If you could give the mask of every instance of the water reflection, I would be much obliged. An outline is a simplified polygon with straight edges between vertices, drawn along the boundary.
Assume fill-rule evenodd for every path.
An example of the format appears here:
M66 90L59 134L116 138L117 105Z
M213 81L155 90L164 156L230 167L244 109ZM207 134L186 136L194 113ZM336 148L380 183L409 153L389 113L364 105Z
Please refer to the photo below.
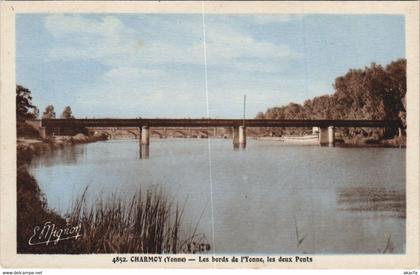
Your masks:
M149 159L149 145L147 144L142 144L141 146L140 144L139 151L139 155L140 159Z
M85 154L85 146L64 146L59 149L54 149L52 148L46 149L41 153L43 157L35 157L32 161L32 165L39 166L51 167L52 166L57 165L57 159L62 164L68 165L69 164L76 164L79 158Z
M233 145L234 151L245 150L246 148L246 143L241 144L237 143L233 143Z
M214 235L213 253L319 253L405 253L405 149L373 148L328 148L317 146L286 146L277 142L249 140L249 146L241 153L233 152L231 140L212 140L210 148L207 140L189 139L154 139L149 146L152 156L146 161L139 159L140 151L146 156L146 148L141 148L137 140L110 141L79 145L54 151L35 159L31 166L31 172L38 181L50 207L64 214L77 196L89 185L89 201L94 202L101 195L106 196L116 192L128 198L139 188L146 189L151 186L159 186L178 203L185 204L183 220L194 228L199 220L198 232L203 233L208 237ZM213 193L210 193L210 173Z
M370 187L361 185L361 186L341 188L337 189L337 203L341 206L341 210L360 212L373 212L385 215L395 216L401 218L406 218L406 203L405 192L402 190L394 190L383 187Z

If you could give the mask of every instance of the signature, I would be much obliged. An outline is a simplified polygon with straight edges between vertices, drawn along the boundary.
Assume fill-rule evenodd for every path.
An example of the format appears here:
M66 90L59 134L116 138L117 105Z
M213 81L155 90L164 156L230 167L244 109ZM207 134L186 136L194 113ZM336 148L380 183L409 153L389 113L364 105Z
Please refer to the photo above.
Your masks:
M74 239L76 240L83 235L80 235L82 226L81 224L76 225L76 226L68 224L64 227L60 228L53 223L48 221L42 226L35 226L33 233L28 242L28 244L32 246L37 245L43 244L47 245L51 243L55 245L59 242L63 240Z

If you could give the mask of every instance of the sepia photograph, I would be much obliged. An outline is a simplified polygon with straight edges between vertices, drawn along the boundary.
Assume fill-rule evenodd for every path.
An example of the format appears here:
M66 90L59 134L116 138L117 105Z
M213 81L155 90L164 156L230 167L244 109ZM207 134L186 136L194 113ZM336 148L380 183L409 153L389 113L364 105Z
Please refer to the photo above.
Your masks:
M408 20L407 13L387 10L355 12L348 6L340 12L338 2L325 5L338 7L323 12L311 5L295 4L290 12L277 7L270 11L268 2L255 11L203 2L182 3L189 9L159 10L160 4L151 2L147 8L118 9L47 9L41 4L27 11L16 3L2 6L2 11L15 6L9 40L14 49L10 58L14 63L8 70L15 78L7 80L8 103L3 96L1 105L14 112L6 118L14 127L9 148L13 159L7 163L16 174L7 172L2 159L2 180L7 173L9 196L2 190L2 206L12 204L13 215L1 218L11 229L8 242L14 244L8 252L17 256L46 255L103 255L105 264L177 264L181 266L226 264L232 267L244 265L268 266L294 263L316 266L317 256L360 257L410 257L398 267L418 267L418 220L418 45L418 33L408 33L418 21L418 6ZM406 11L416 2L402 5ZM9 30L2 24L2 35Z

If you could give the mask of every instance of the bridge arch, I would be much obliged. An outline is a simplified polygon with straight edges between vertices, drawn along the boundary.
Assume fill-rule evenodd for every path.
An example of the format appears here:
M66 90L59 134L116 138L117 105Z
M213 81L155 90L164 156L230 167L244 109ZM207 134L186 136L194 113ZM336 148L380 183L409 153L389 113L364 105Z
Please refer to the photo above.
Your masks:
M209 133L205 131L199 131L198 134L198 138L208 138L209 137Z
M109 140L113 138L113 135L110 133L106 131L95 131L94 134L98 134L105 135L108 141Z
M133 135L135 139L138 139L139 138L139 134L137 132L131 130L127 131L127 132Z
M138 134L135 132L131 130L118 129L118 130L113 131L112 136L115 139L125 139L129 138L136 139L138 138Z
M184 132L180 130L175 130L174 132L173 130L172 136L175 138L183 138L187 137L187 134Z
M198 138L208 138L209 136L210 135L208 130L203 130L199 129L201 130L193 130L191 136L191 137Z
M160 138L160 139L164 137L164 135L160 132L157 130L152 130L151 135L151 137L156 138Z

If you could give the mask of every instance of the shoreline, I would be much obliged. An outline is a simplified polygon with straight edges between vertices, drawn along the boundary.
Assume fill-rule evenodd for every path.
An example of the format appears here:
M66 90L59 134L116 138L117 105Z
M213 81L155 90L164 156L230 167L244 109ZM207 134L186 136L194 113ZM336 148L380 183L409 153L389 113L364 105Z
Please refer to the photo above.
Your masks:
M406 148L406 141L405 137L396 137L392 139L375 139L355 137L353 138L338 138L335 143L333 147L354 148ZM258 141L268 141L277 142L284 145L309 145L320 146L319 144L318 137L314 135L309 135L305 136L293 136L271 137L261 137L249 138Z
M335 143L334 147L353 148L406 148L405 140L403 137L402 139L398 138L390 139L374 140L364 138L366 139L346 139L345 141L341 139L337 139ZM315 146L321 146L319 143L318 138L314 139L309 138L302 136L290 136L286 137L248 137L247 139L258 142L272 142L284 146L288 145L299 146L299 145L306 146L310 145ZM158 141L167 140L203 140L209 139L216 140L231 140L228 138L215 137L205 138L195 138L171 137L165 138L151 137L150 140ZM101 141L122 141L129 140L134 141L137 139L129 138L118 138L114 139L107 139Z
M174 253L205 253L210 250L210 246L205 235L198 232L194 229L190 235L181 235L184 226L182 220L183 207L178 207L162 189L150 188L143 192L140 188L128 201L116 196L100 205L86 208L85 202L86 188L82 195L74 200L74 205L63 216L48 207L47 198L40 188L36 179L30 174L28 166L34 156L40 155L50 150L59 150L68 146L105 140L104 136L89 137L79 134L72 137L57 137L53 139L44 140L31 138L27 139L19 138L17 142L17 254L54 254L143 253L147 254ZM62 237L54 235L59 232L66 232ZM75 229L77 234L65 235ZM110 239L106 236L120 236ZM72 239L80 241L64 241L67 239ZM45 229L49 237L42 233ZM98 235L98 230L104 233ZM98 199L103 200L99 195Z
M27 164L31 161L34 156L37 156L48 150L54 150L63 148L66 146L72 146L78 144L84 144L91 143L99 141L106 140L106 138L101 136L93 136L89 137L84 135L77 135L72 137L70 136L54 138L45 139L45 140L33 138L17 138L16 145L17 149L17 166Z
M40 188L35 178L30 174L28 165L29 165L33 157L38 156L48 151L60 149L66 146L72 146L76 144L96 142L104 139L99 137L82 137L77 135L74 137L69 137L61 140L49 139L44 140L32 137L28 138L19 137L17 140L16 152L17 156L17 180L16 178L17 192L17 253L26 254L30 253L39 254L46 254L65 253L71 248L68 243L64 243L60 246L52 245L45 249L45 246L34 246L29 244L28 241L34 233L35 228L30 228L28 224L40 226L46 222L50 222L56 226L61 227L65 227L67 223L66 219L49 208L47 198Z

